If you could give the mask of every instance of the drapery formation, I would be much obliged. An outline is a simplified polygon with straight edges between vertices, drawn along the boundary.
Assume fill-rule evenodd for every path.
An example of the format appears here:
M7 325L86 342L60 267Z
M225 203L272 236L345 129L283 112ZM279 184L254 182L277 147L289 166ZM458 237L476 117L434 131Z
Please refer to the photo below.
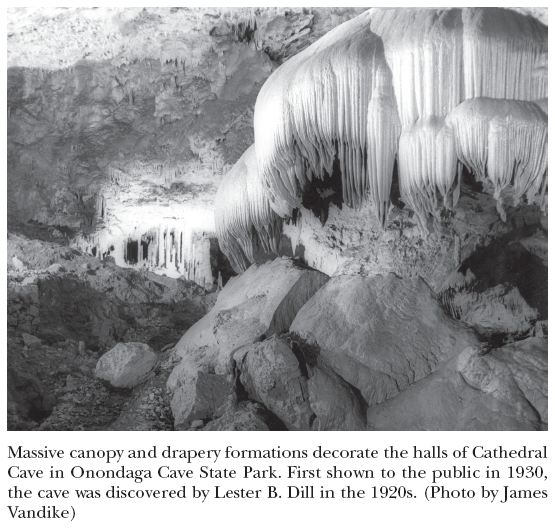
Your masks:
M271 207L282 218L301 206L303 192L309 188L311 180L332 173L333 159L339 159L344 204L357 208L368 198L382 227L386 225L394 165L397 160L402 201L414 210L424 235L429 216L456 205L459 194L462 163L481 180L492 180L500 214L504 219L503 195L511 194L516 205L524 194L543 205L547 184L547 28L536 20L508 10L493 8L415 9L409 8L386 9L375 8L338 27L278 68L263 85L256 102L254 122L258 177ZM251 224L235 221L234 229L248 229L259 213L249 210ZM237 241L250 238L245 230L235 236Z
M233 267L239 271L245 271L255 260L255 255L261 248L262 252L277 254L282 230L282 220L270 207L269 201L258 173L255 145L251 145L223 179L215 199L215 217L216 231L221 249L230 260Z

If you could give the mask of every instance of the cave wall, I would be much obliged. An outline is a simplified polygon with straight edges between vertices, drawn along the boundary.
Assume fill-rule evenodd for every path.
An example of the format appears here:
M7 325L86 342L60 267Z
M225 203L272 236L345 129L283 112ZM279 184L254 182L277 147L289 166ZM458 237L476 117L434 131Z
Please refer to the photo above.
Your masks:
M334 27L362 12L356 8L262 8L255 9L187 8L13 8L8 17L8 217L25 222L32 220L48 225L69 228L73 245L100 256L111 255L119 265L138 266L127 261L125 248L128 239L137 243L157 231L156 252L160 254L164 236L186 237L185 250L180 257L187 266L166 266L151 260L150 268L191 276L194 238L214 236L212 202L221 178L253 141L253 108L259 89L274 69Z

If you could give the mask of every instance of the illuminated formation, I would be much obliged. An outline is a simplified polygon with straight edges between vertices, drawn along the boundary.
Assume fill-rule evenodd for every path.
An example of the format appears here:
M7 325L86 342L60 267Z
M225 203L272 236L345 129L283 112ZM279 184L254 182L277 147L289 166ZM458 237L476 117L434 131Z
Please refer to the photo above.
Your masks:
M267 194L258 175L255 145L252 145L242 156L222 181L215 199L215 215L216 231L222 251L227 255L235 269L239 271L245 271L255 260L256 254L261 248L263 252L277 254L282 229L282 219L271 209Z
M528 194L528 201L532 202L536 194L541 192L540 205L544 206L543 202L547 172L547 146L548 132L546 115L535 103L513 100L484 98L468 99L456 108L447 118L455 133L458 158L473 171L480 180L490 179L496 188L494 196L498 201L498 210L503 219L506 220L502 204L501 191L512 184L514 202L517 206L523 194Z
M482 180L489 178L494 186L500 214L504 218L501 191L511 185L515 205L525 193L530 202L539 194L542 207L547 184L547 28L536 20L508 10L492 8L434 9L376 9L369 11L335 29L278 68L264 84L256 102L254 122L258 170L251 174L261 180L273 210L283 218L302 205L302 198L313 179L331 175L334 159L339 159L344 204L357 209L368 198L382 227L386 225L394 166L397 159L402 200L414 211L424 236L429 215L435 215L444 207L453 208L458 201L462 162ZM247 192L236 183L230 196L233 201L220 216L231 220L218 223L229 251L238 253L233 244L239 244L247 256L254 220L269 221L267 210L247 207L243 200ZM231 175L223 185L231 189ZM224 207L223 193L219 203Z

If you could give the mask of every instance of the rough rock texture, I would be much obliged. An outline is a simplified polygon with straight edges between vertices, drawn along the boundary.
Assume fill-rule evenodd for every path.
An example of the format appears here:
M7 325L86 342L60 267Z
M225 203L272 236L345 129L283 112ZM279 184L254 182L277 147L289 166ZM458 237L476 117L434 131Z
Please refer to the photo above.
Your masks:
M190 414L192 394L196 392L195 385L200 372L213 373L224 375L232 373L232 354L241 347L287 330L297 312L306 302L329 279L323 274L301 265L293 260L279 258L262 266L254 265L238 278L232 279L220 293L216 304L208 314L189 329L176 346L175 351L183 360L174 370L168 379L167 388L172 394L172 409L178 425L186 423ZM295 418L292 424L301 423Z
M204 429L204 431L267 431L284 430L285 428L283 424L261 404L249 401L242 401L231 407L225 414L210 422Z
M152 373L158 365L158 357L148 345L140 343L119 343L112 349L101 357L98 362L95 371L95 376L106 382L111 386L118 388L132 388L144 382Z
M302 265L294 260L279 258L263 265L253 265L242 275L231 280L220 293L216 304L208 314L189 329L176 346L177 354L194 362L201 370L225 373L228 369L227 365L233 352L240 347L287 330L298 311L328 279L326 275Z
M359 211L343 205L340 209L332 203L326 211L324 224L322 218L303 206L294 218L284 224L284 236L290 239L293 254L301 257L311 266L329 275L371 275L392 272L402 277L421 276L435 292L439 292L452 271L475 252L497 241L506 246L521 241L523 245L542 253L546 260L545 239L547 231L547 217L537 205L524 205L506 208L507 221L503 222L499 217L493 186L488 182L476 182L470 173L463 170L461 192L461 197L454 211L439 218L429 221L427 239L422 238L413 213L400 199L394 185L392 193L392 204L384 231L374 216L371 203L363 204Z
M332 368L348 382L359 389L370 406L390 398L417 380L430 374L440 362L456 355L467 347L478 343L476 335L467 327L449 317L424 281L419 278L401 279L393 274L368 277L342 276L332 278L298 313L291 326L290 330L309 342L320 346L322 354Z
M310 407L307 374L302 372L302 366L289 345L285 340L276 337L241 349L233 356L236 360L241 382L248 394L250 399L261 402L290 428L300 430L310 430L314 419L314 413Z
M36 423L46 418L52 411L56 401L52 393L46 390L39 377L39 373L34 373L28 369L24 371L15 363L9 354L8 358L7 381L8 385L7 390L7 402L8 406L7 415L7 426L8 430L31 430L36 428Z
M366 418L365 413L366 407L359 397L353 390L353 388L331 369L320 362L319 366L312 368L312 374L308 381L308 387L310 407L317 416L313 428L320 431L356 431L366 429Z
M508 335L514 338L533 335L536 322L546 320L548 316L547 294L548 290L547 257L545 234L540 230L521 228L520 240L514 241L511 237L503 236L486 247L478 249L450 274L441 288L441 299L452 315L458 319L476 328L485 336Z
M22 336L24 344L29 348L39 347L42 343L42 341L38 338L32 335L26 333L22 333Z
M539 338L530 338L523 341L498 349L482 357L476 348L469 348L444 364L434 373L416 383L396 397L368 410L368 429L383 430L537 430L547 428L547 342Z
M174 425L176 430L189 429L195 420L210 420L216 411L222 406L234 387L234 379L232 375L222 375L210 374L199 371L184 370L182 365L175 383L177 388L173 393L171 403L174 419Z

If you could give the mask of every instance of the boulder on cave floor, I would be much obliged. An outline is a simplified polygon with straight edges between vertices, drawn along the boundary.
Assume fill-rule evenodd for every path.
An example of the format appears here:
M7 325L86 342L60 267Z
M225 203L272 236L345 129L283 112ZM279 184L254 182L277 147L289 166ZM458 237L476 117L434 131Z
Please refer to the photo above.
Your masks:
M128 343L119 343L99 359L95 371L95 376L104 382L115 388L128 389L132 388L146 381L154 372L158 364L158 358L154 351L146 344L135 342Z
M439 363L461 352L469 346L479 344L478 336L465 325L451 318L445 311L427 284L420 278L401 279L393 274L369 276L339 276L333 278L309 300L298 313L289 330L311 344L317 345L322 356L333 370L347 382L359 390L370 407L392 397L410 385L433 372Z
M234 355L237 370L243 388L251 399L262 403L290 429L305 430L345 430L349 431L366 429L366 405L361 395L328 366L326 362L306 344L292 340L289 335L242 347Z
M239 277L232 278L220 293L215 305L209 313L191 327L176 346L176 353L183 358L188 358L203 371L225 373L232 353L240 347L287 330L298 311L329 279L326 275L307 267L292 259L279 258L263 265L253 265Z
M438 431L469 430L547 430L547 381L547 341L540 338L529 338L522 341L494 350L482 356L479 348L469 347L456 357L446 362L434 373L411 386L392 399L370 408L367 413L368 430L434 430Z

